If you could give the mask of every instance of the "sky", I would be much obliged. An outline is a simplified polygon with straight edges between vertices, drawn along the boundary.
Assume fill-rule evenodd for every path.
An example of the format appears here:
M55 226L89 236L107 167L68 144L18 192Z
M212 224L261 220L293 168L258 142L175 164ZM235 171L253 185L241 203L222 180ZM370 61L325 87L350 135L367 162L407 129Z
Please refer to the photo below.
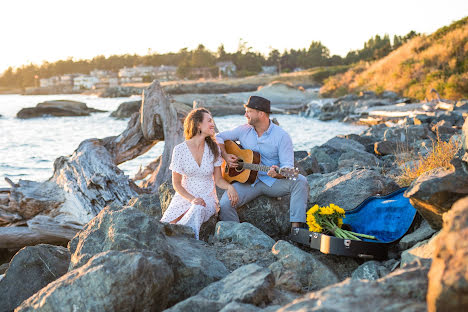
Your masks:
M282 0L238 0L234 1L190 0L145 1L141 0L83 0L79 1L53 0L17 0L0 2L0 73L10 66L16 67L31 63L40 64L44 61L50 62L71 57L75 59L88 59L98 55L134 53L138 54L176 52L185 47L193 49L201 43L214 52L223 43L227 52L235 52L241 39L254 49L266 55L274 48L279 50L307 48L311 41L320 41L334 54L345 56L348 51L362 48L365 41L377 34L404 35L413 30L420 33L430 34L439 28L468 15L468 0L395 0L389 1L367 0L324 0L320 1Z

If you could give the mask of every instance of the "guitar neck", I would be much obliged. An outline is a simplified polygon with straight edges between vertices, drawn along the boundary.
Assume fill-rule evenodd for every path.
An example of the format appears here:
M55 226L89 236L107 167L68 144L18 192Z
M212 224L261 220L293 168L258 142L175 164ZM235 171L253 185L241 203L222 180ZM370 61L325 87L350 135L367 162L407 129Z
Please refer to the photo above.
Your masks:
M243 168L256 171L262 171L266 172L270 170L270 167L268 166L258 164L244 163L243 164Z

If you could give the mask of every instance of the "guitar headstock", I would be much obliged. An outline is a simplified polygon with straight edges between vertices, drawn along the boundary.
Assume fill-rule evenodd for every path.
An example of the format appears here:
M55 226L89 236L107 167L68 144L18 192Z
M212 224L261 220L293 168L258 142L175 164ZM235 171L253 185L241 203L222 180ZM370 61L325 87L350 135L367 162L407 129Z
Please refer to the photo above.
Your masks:
M299 172L299 169L297 168L290 168L284 167L286 168L281 168L278 173L285 177L291 180L296 180L298 176Z

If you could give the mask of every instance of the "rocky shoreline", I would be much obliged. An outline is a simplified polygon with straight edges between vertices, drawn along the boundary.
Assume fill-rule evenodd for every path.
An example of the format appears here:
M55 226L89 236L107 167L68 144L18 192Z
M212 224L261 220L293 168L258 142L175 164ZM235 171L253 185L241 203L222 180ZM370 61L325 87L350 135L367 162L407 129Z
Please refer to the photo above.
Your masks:
M402 239L390 245L388 259L381 261L327 255L289 241L289 198L261 197L238 209L241 223L219 221L215 215L203 225L199 242L189 227L158 223L174 193L170 181L161 184L157 193L137 195L125 205L111 204L98 213L65 247L44 244L23 248L4 266L9 268L0 281L0 291L7 299L0 302L0 311L108 310L167 311L373 311L457 311L468 305L468 245L465 239L468 234L468 128L466 101L422 103L417 107L390 93L380 96L364 92L361 96L349 95L319 107L309 104L306 113L328 120L333 119L365 123L370 115L374 119L362 134L338 136L308 151L295 151L295 163L310 185L309 205L334 203L349 211L370 196L389 193L400 188L396 179L401 173L403 164L397 165L396 160L408 154L427 156L435 140L459 142L461 150L453 157L451 167L434 169L415 179L404 193L419 212L411 229ZM388 112L407 112L400 116L388 116ZM407 158L406 165L414 163L416 158Z

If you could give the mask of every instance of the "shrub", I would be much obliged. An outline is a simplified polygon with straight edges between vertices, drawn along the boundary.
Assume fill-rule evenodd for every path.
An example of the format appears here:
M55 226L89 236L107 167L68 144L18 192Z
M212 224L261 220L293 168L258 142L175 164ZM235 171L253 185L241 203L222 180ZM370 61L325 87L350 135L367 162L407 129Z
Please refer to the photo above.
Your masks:
M432 142L432 148L426 156L417 155L413 152L410 152L408 148L401 147L400 152L396 156L396 163L401 169L401 174L395 178L401 187L408 186L417 178L426 172L439 168L451 168L452 166L450 162L457 152L460 146L459 141L453 139L447 142L441 141L439 136L437 136L437 140Z

